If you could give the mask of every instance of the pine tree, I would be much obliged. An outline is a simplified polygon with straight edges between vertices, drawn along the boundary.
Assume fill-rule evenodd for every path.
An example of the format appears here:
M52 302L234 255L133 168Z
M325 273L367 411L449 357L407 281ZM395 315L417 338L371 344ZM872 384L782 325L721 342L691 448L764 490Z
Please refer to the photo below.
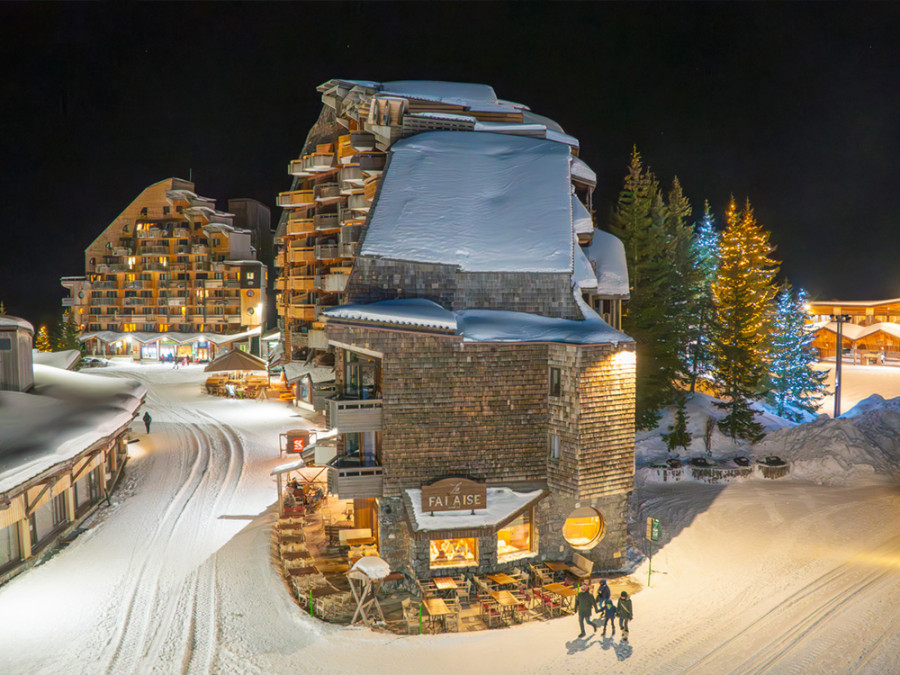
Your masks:
M51 352L53 349L47 329L45 325L41 325L35 338L34 344L34 348L41 352Z
M690 351L689 356L690 360L689 373L690 391L694 393L697 378L709 376L712 371L711 338L711 321L713 314L712 285L716 277L719 263L719 234L715 227L715 222L707 200L704 205L704 214L695 230L691 251L696 271L696 285L693 300L693 321L691 334L689 338Z
M771 303L776 291L773 281L778 269L777 263L769 257L774 250L769 242L769 234L757 223L749 201L743 210L738 210L733 198L726 215L726 226L721 238L719 272L712 286L714 309L714 338L712 347L714 378L725 400L717 405L729 412L719 423L719 428L733 439L757 440L763 436L762 427L755 419L756 413L750 405L763 396L762 387L766 373L766 343L768 338Z
M803 421L803 412L815 413L824 394L826 373L813 370L811 366L817 359L816 352L812 345L815 336L806 323L807 312L805 306L808 299L804 290L800 289L795 298L787 285L778 294L774 319L772 323L772 333L770 351L770 369L771 397L778 415L794 421Z
M57 349L61 351L64 350L81 350L81 344L78 340L78 328L73 316L68 312L64 312L57 327L56 336Z
M626 178L608 229L621 239L625 248L630 284L630 298L623 315L623 330L636 340L636 426L641 429L652 428L657 422L660 409L672 401L673 381L684 371L683 344L685 304L683 300L685 279L690 273L690 264L683 260L691 234L691 228L683 224L690 211L690 207L676 179L667 204L655 175L643 166L639 153L634 149Z
M683 391L679 391L676 397L676 406L673 424L668 427L669 432L661 435L669 452L674 452L676 448L680 447L685 450L692 440L692 436L687 430L686 397Z

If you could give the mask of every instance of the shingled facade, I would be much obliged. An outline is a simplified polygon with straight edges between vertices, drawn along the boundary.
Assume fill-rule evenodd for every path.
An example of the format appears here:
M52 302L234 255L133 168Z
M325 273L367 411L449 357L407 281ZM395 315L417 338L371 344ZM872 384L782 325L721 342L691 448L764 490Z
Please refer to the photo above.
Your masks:
M355 528L370 531L379 553L395 570L410 566L417 576L442 576L450 571L489 572L546 560L572 561L575 551L595 561L596 569L619 569L627 537L627 501L634 477L634 342L617 330L621 303L629 291L623 249L616 237L594 230L590 212L595 175L578 156L579 142L550 119L531 113L525 105L499 100L489 86L437 82L372 83L335 80L321 87L324 102L354 131L363 126L387 158L359 235L340 305L319 308L315 317L334 356L336 394L328 400L328 422L334 437L328 464L329 491L352 508Z

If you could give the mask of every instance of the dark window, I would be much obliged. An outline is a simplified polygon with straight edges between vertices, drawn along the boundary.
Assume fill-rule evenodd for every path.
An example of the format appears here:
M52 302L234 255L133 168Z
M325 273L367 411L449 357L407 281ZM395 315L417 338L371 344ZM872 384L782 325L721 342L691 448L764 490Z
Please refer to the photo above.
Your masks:
M168 215L170 211L170 207L168 206L164 206L163 209L163 215Z
M561 370L552 366L549 370L549 392L550 396L557 397L561 395Z

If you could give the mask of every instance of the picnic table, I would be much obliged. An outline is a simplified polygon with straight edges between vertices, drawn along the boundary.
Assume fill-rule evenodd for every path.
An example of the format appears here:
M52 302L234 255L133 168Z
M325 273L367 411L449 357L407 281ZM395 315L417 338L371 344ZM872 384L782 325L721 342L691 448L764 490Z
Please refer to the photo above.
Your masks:
M282 544L301 544L306 542L306 539L304 535L282 535L281 540Z
M499 591L491 591L490 595L496 600L507 620L511 620L516 606L520 603L510 591L501 590Z
M557 595L561 599L561 604L569 611L573 611L574 598L578 591L574 588L561 583L554 583L543 586L544 591Z
M304 576L314 574L317 572L317 568L313 566L305 566L307 567L292 568L288 568L288 573L292 576Z
M433 631L437 619L440 619L441 623L442 629L446 631L446 616L455 612L446 606L443 598L433 597L423 599L423 604L430 618Z

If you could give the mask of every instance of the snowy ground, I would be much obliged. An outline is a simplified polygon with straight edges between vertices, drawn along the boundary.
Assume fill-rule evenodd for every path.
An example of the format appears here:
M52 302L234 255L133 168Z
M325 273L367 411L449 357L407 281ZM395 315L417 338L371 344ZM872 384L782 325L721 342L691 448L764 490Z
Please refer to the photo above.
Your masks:
M592 636L579 641L574 617L479 633L402 637L324 624L309 618L292 601L270 556L275 488L268 474L278 462L277 433L305 423L283 404L219 400L200 393L200 367L120 366L104 369L104 376L136 376L149 386L148 406L154 418L152 433L131 446L125 482L83 535L48 562L0 587L0 673L298 673L799 673L892 673L900 670L900 488L895 470L900 464L900 412L878 403L861 415L776 431L769 438L783 456L805 466L802 477L772 481L753 479L727 485L655 483L639 470L634 535L641 547L641 520L650 514L663 522L661 546L653 551L652 585L635 594L631 644ZM660 451L655 435L639 440L638 466L645 467ZM713 456L752 453L716 437ZM709 400L691 401L692 425L701 425ZM647 586L647 560L634 571L633 580ZM777 418L768 418L768 428L784 426Z

